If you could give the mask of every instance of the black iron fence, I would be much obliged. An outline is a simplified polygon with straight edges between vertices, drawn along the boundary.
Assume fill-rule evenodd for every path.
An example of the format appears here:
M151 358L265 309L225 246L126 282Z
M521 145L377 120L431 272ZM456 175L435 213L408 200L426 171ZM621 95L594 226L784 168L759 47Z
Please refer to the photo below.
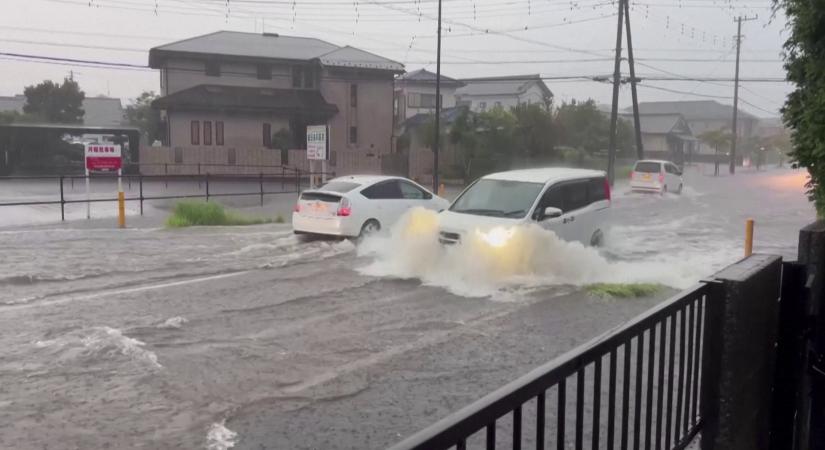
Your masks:
M128 193L137 188L137 195L126 195L125 202L138 202L140 214L144 214L144 202L150 200L187 199L202 198L208 201L213 198L223 197L258 196L262 207L266 195L297 193L304 187L310 185L322 177L333 177L335 173L310 172L278 166L284 172L277 174L266 174L262 172L248 175L216 174L205 173L200 175L122 175L122 181ZM50 194L38 193L32 196L36 199L26 199L30 195L20 194L25 199L10 201L0 201L0 207L47 205L59 205L61 220L65 220L66 205L83 203L118 202L116 192L112 191L111 196L101 196L97 193L90 198L67 195L67 188L74 190L88 179L96 181L104 180L115 182L118 174L111 172L93 174L88 177L84 175L62 175L14 176L0 177L0 187L4 182L49 181L54 182L54 192ZM214 187L239 182L245 189L252 185L253 189L228 192L217 192ZM170 189L168 185L187 181L191 187L197 186L196 191ZM146 193L144 189L148 183L157 188L159 183L163 184L164 193Z
M708 297L712 287L702 284L675 297L618 329L544 365L430 427L393 446L394 450L411 449L521 448L594 449L684 449L702 426L700 396L707 345L704 331L708 320Z

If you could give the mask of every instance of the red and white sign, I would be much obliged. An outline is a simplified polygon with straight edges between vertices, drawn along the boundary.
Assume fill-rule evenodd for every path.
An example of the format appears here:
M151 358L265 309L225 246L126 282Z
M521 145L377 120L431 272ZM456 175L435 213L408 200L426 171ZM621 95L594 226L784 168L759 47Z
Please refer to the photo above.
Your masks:
M121 145L86 144L85 149L85 164L87 170L119 170L122 166L122 160Z

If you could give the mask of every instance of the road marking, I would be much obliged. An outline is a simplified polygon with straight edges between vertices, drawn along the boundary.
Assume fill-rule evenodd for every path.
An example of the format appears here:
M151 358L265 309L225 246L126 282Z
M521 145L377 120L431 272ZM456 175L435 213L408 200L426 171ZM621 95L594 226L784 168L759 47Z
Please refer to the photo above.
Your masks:
M43 302L34 302L0 307L0 312L11 310L16 310L36 307L57 305L75 301L88 300L108 296L112 296L166 288L203 282L227 278L242 275L251 272L251 270L245 270L243 271L227 273L171 282L114 290L105 291L79 296L70 296Z

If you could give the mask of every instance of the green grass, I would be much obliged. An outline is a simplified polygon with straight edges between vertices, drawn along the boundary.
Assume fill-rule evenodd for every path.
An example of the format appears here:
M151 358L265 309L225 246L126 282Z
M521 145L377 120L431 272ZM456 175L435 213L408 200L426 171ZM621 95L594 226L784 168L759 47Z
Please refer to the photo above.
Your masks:
M245 217L227 211L220 205L216 203L189 201L183 201L176 204L172 214L166 221L167 227L174 228L193 226L217 226L240 225L251 225L267 223L271 223L272 219L264 218Z
M649 296L658 292L662 289L661 285L649 283L597 283L586 286L585 289L589 294L599 297L606 298L636 298Z

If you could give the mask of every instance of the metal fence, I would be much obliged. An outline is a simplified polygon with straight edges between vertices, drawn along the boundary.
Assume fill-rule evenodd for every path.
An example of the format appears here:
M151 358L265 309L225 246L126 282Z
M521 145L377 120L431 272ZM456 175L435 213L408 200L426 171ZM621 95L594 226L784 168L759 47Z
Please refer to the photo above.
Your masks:
M393 450L425 449L510 448L517 450L522 448L593 449L684 449L703 426L701 390L709 348L707 328L711 314L709 298L713 285L701 284L674 297L627 324L588 344L561 356L396 445Z
M299 193L304 185L312 185L314 179L325 176L333 178L334 173L309 172L278 166L284 170L282 174L231 175L223 174L217 175L206 173L199 175L122 175L123 182L131 191L133 185L137 185L138 196L125 196L125 202L139 202L140 215L144 214L144 202L148 200L158 200L204 198L207 202L212 198L246 196L258 196L263 207L265 195ZM52 180L55 186L54 200L25 200L6 202L0 202L0 207L46 205L60 205L61 220L65 221L66 204L110 202L118 201L117 196L86 198L67 198L66 187L74 188L76 180L82 184L88 178L92 180L106 180L113 181L117 179L117 173L97 173L90 176L78 175L9 176L0 178L0 184L7 181L25 181ZM187 181L198 185L198 193L170 193L162 195L145 195L144 185L149 181L162 182L167 189L170 183ZM218 184L223 184L228 182L242 182L246 185L257 185L257 189L238 192L215 192L214 187Z

